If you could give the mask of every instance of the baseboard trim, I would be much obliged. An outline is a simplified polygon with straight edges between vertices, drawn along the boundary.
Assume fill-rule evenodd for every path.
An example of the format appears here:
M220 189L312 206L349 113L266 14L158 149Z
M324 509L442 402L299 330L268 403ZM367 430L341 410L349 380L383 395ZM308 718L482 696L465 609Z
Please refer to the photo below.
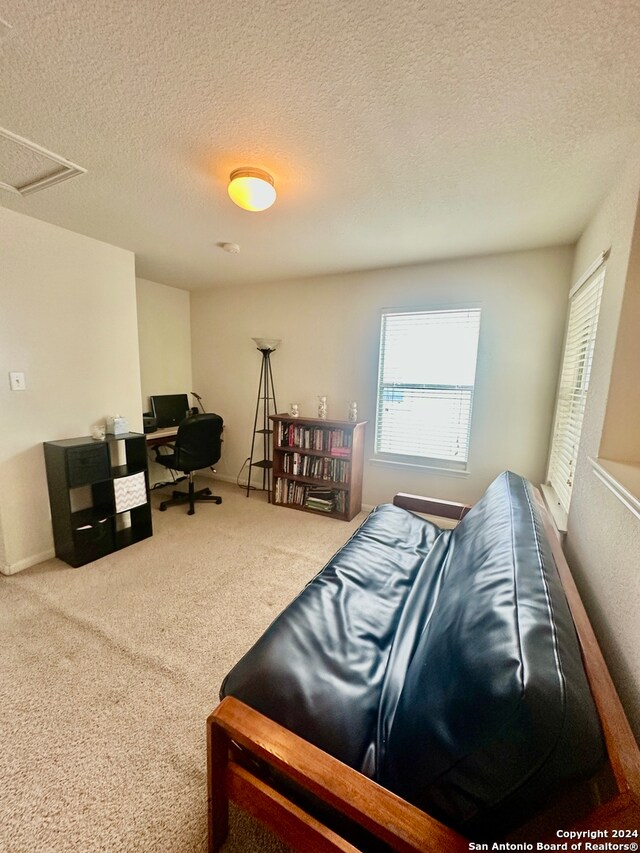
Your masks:
M211 479L231 483L238 486L240 488L246 488L246 484L237 484L237 478L231 475L226 475L217 473L217 472L213 474L209 473L205 474L202 470L201 474L210 478Z
M55 553L54 549L48 549L48 550L24 559L10 565L0 567L0 572L4 575L12 575L38 564L55 557Z

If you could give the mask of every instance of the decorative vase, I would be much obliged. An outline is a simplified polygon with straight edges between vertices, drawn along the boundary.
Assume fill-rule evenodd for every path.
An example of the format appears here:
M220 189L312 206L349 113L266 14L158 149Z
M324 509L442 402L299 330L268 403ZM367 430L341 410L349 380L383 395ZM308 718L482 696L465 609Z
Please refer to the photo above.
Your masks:
M349 422L356 423L358 415L357 412L357 402L352 400L349 404L349 408L348 417Z
M299 417L299 405L296 403L291 403L290 406L290 416L295 418Z
M327 395L322 396L318 396L319 403L318 408L318 417L321 419L327 419Z

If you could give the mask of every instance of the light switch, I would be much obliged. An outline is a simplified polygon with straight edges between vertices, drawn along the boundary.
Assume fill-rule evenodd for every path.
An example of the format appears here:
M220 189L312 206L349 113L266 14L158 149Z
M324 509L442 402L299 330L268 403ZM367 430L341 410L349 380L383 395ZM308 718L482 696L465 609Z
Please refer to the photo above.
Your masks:
M9 372L11 390L17 391L26 390L25 376L24 372Z

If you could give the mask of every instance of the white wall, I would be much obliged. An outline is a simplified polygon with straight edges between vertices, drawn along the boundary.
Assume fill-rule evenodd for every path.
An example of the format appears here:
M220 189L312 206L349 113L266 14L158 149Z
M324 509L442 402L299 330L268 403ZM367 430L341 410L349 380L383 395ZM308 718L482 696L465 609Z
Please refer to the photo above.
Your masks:
M0 572L15 572L54 554L42 443L46 440L88 435L93 424L116 412L128 417L131 429L141 431L140 380L137 336L134 254L0 207L0 365L0 530L4 532L4 541L0 547ZM14 392L9 390L8 371L25 371L27 390Z
M189 393L194 390L192 382L190 305L190 292L139 278L136 282L142 405L144 412L150 410L149 396L157 394ZM152 485L167 482L167 469L157 464L154 455L149 455L149 476ZM190 398L190 404L194 406L198 403Z
M616 397L612 410L608 413L611 376L618 342L622 304L630 288L639 289L638 271L629 265L634 226L639 239L638 202L640 183L640 150L595 214L578 244L573 274L576 279L602 251L611 245L611 255L608 262L588 396L569 516L566 546L567 556L635 734L640 739L640 620L637 610L640 599L640 521L595 477L588 459L599 455L605 417L615 416L622 419L617 435L622 437L630 427L637 433L638 385L638 361L616 358L618 371L627 370L626 385L635 389L626 411ZM636 314L635 345L637 351L638 330Z
M372 456L378 358L380 311L383 307L428 307L461 303L481 303L483 309L468 477L366 461L362 499L369 505L385 501L401 490L470 501L475 501L499 472L508 467L539 483L544 476L573 253L572 248L562 247L345 275L339 275L271 285L200 292L191 294L194 382L211 409L222 415L226 423L223 457L217 467L219 474L234 480L250 451L261 358L250 338L258 335L283 339L282 347L271 357L279 411L286 411L291 402L299 402L301 414L316 416L318 394L328 394L329 417L346 418L350 398L359 401L359 418L368 420L366 460Z
M623 300L621 307L608 395L606 413L599 455L609 459L640 463L640 383L638 379L638 366L640 362L640 259L640 215L636 212L635 228L629 256Z
M149 409L149 395L156 394L189 393L192 389L191 341L190 314L190 293L184 290L137 278L136 283L142 403L144 412Z

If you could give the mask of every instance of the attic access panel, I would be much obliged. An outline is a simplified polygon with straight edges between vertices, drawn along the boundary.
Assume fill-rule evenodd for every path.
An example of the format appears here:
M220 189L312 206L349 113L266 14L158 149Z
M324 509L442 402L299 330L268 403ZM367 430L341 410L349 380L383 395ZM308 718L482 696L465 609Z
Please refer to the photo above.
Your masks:
M38 145L5 129L0 127L0 188L25 196L86 172L85 169Z

